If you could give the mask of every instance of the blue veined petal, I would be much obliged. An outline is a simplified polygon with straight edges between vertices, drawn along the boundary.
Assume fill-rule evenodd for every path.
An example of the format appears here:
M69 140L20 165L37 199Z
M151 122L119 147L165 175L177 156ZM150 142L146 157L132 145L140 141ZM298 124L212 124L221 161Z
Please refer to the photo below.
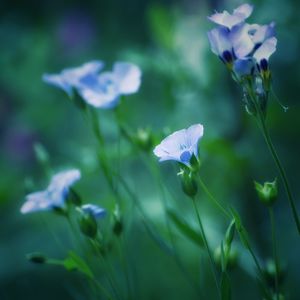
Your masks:
M50 183L45 191L41 191L30 194L26 197L26 201L21 208L21 213L27 213L46 210L50 210L56 207L63 207L66 199L68 195L69 189L75 182L79 180L81 176L79 170L75 169L72 170L64 171L57 174L53 176Z
M131 63L122 62L118 62L114 64L113 69L113 73L115 77L115 79L118 85L119 93L122 94L126 95L127 94L131 94L137 92L140 86L141 82L141 71L139 67Z
M213 29L207 33L211 48L212 52L217 55L221 57L225 51L230 51L231 53L232 45L230 38L230 33L228 29L224 27L219 27Z
M261 44L266 40L270 38L275 36L275 22L271 22L270 24L260 26L255 24L251 26L253 27L254 29L256 25L256 28L253 33L252 39L255 44Z
M233 46L235 56L238 58L244 58L249 54L251 53L254 48L255 45L252 40L248 32L249 30L249 25L245 23L240 24L233 27L230 33L230 39Z
M256 61L258 64L263 60L264 60L268 61L270 57L276 50L277 40L275 37L272 37L268 39L254 52L253 57Z
M221 13L216 13L209 17L207 18L210 20L215 23L219 25L224 26L230 29L234 26L242 22L250 16L253 10L253 6L252 6L248 4L243 4L234 10L233 14L229 14L226 10Z
M195 124L186 129L179 130L173 133L164 139L160 144L156 146L153 152L160 160L158 161L174 160L185 164L189 166L191 158L193 154L198 158L198 145L199 141L203 135L203 126L200 124Z
M42 80L47 83L54 86L59 88L66 92L69 97L73 96L72 95L72 86L66 81L64 77L58 74L45 74L42 76Z
M234 63L233 69L236 74L240 76L243 76L251 74L251 72L254 66L253 59L251 58L247 58L243 59L237 59Z
M84 212L92 215L97 219L102 218L106 216L106 211L105 209L93 204L84 204L86 205L82 205L81 208Z

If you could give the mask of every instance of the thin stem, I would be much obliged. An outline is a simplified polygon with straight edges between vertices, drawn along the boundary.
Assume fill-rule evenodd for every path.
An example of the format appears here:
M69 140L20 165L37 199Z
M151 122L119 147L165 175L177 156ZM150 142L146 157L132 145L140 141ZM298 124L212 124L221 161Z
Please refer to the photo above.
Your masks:
M282 181L284 185L287 196L293 215L298 231L299 235L300 233L300 222L294 198L293 198L292 194L286 174L285 170L282 165L278 155L273 144L268 130L266 126L265 119L260 116L263 133L265 140L274 160L280 174Z
M196 201L194 198L192 200L199 225L203 239L208 255L209 256L210 264L214 279L218 292L218 293L221 298L221 294L219 284L217 278L217 273L213 258L210 250L209 246L204 229L200 216L197 206Z
M209 200L211 200L213 204L217 206L222 212L226 217L230 218L230 214L227 211L220 203L210 192L205 184L200 177L201 176L198 176L198 180L201 187L207 196Z
M132 294L130 281L129 274L129 270L128 264L125 257L121 241L121 237L119 237L118 240L118 242L120 254L121 263L123 270L126 281L128 297L128 299L133 299ZM124 242L124 238L122 238L123 245L125 244Z
M275 288L276 300L280 299L279 298L278 294L279 292L279 285L278 281L279 277L279 265L277 251L276 232L275 223L274 212L272 207L270 207L269 210L270 221L271 225L272 237L272 243L273 257L275 265Z
M262 132L265 141L267 145L275 163L279 172L281 178L284 185L287 196L297 228L299 235L300 233L300 222L297 210L293 196L290 187L285 170L280 160L272 141L271 138L269 131L266 124L265 117L263 113L257 100L257 98L253 92L251 86L247 86L247 90L249 95L251 98L256 110L258 114L257 118L260 123L261 126L259 126Z

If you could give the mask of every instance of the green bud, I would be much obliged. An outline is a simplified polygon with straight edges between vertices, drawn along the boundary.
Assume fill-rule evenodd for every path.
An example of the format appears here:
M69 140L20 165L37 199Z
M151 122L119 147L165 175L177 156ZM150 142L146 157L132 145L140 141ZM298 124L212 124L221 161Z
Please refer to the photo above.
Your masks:
M154 138L150 129L148 128L145 129L139 128L137 132L134 137L134 140L137 146L143 150L145 151L149 151L153 148L154 142Z
M182 189L186 195L192 198L197 195L198 187L192 172L186 170L182 170L178 175L180 176L181 180Z
M272 182L265 182L264 185L259 184L261 183L254 182L257 193L260 200L260 201L266 205L271 206L277 199L278 193L277 182L277 178Z
M88 237L93 239L96 237L97 233L97 223L93 215L86 213L82 213L82 214L79 220L79 226L82 233Z
M40 143L35 143L34 146L34 152L37 159L41 164L48 164L49 162L49 155L45 147Z
M276 267L275 263L273 259L268 259L266 262L263 272L266 280L270 287L271 287L275 288L276 282ZM284 269L281 268L281 266L278 266L278 282L279 284L283 283L285 277L285 273Z
M226 257L224 257L226 261L226 265L225 263L227 269L233 269L237 264L238 253L236 249L230 249L230 251L228 253L224 248L225 252L224 255L226 255ZM222 254L221 245L217 247L214 252L214 260L217 266L218 265L222 270ZM225 253L227 252L227 256ZM226 248L225 246L223 247Z
M26 255L27 260L33 263L40 264L46 263L47 259L42 253L35 252L37 253L31 253Z

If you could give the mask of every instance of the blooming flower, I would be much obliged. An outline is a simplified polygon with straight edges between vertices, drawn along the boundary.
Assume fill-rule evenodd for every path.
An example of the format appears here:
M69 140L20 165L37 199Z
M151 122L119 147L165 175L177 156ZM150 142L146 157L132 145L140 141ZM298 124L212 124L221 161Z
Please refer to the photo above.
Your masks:
M21 211L23 214L33 212L47 210L51 210L55 208L62 208L67 197L69 192L70 187L77 181L79 180L81 176L80 171L76 169L71 169L73 170L64 171L57 174L53 176L49 185L45 190L32 193L26 196L26 201L21 208Z
M104 217L106 214L106 210L96 205L92 204L86 204L81 206L82 211L88 214L93 215L94 218L97 219Z
M77 68L67 69L56 75L44 75L43 80L62 89L69 95L71 94L73 88L75 88L81 97L89 104L95 107L107 109L115 107L117 105L121 95L128 95L138 91L141 81L141 72L138 66L130 63L120 62L115 63L111 72L105 72L99 73L103 66L103 63L99 61L94 61Z
M253 10L253 6L248 4L244 4L236 8L233 12L233 14L229 14L226 10L221 13L216 13L209 17L208 18L208 19L217 24L226 27L230 29L234 26L243 22L250 16Z
M182 163L190 167L190 160L193 155L198 159L198 145L199 141L203 135L203 126L200 124L195 124L186 129L179 130L173 133L164 139L159 145L155 147L154 151L153 151L156 156L161 159L158 161L174 160Z

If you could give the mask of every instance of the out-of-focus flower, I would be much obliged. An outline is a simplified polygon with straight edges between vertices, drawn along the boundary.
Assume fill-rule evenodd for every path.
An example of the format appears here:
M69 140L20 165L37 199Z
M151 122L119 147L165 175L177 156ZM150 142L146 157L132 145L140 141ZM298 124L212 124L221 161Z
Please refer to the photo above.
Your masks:
M243 22L250 16L253 10L253 6L248 4L244 4L238 7L239 8L234 9L233 14L229 14L225 9L222 13L216 13L207 18L218 25L224 26L230 29L234 26Z
M92 215L95 219L98 219L104 217L106 215L106 211L105 209L93 204L84 204L86 205L82 205L81 208L84 213Z
M97 77L82 80L78 90L79 93L86 102L91 105L98 108L112 108L117 105L121 95L125 95L132 94L137 92L140 86L141 80L141 73L140 69L135 65L130 63L120 62L115 63L111 72L103 72Z
M179 130L173 133L164 139L159 145L155 147L154 152L155 155L161 159L158 161L174 160L182 163L190 167L190 161L193 155L198 159L198 144L200 140L203 135L204 130L202 124L195 124L186 129Z
M69 192L70 187L77 181L79 180L81 176L80 171L76 169L71 169L73 170L64 171L57 174L53 176L49 185L45 190L32 193L26 196L26 201L21 208L21 212L24 214L38 211L51 210L57 208L63 208Z
M70 96L72 93L72 89L75 88L84 101L93 106L99 108L112 108L116 106L119 100L121 95L128 95L137 92L141 83L141 71L138 66L130 63L122 62L117 62L115 63L111 72L103 72L99 74L99 72L103 67L103 63L100 61L93 61L80 66L82 67L67 69L63 70L60 74L54 75L49 75L47 74L43 76L43 80L48 83L56 86L62 89Z
M85 80L88 81L91 77L95 75L102 69L104 65L102 61L92 61L82 65L78 67L64 69L61 73L57 74L44 74L42 78L47 83L62 89L71 97L73 89L80 85L81 80Z

